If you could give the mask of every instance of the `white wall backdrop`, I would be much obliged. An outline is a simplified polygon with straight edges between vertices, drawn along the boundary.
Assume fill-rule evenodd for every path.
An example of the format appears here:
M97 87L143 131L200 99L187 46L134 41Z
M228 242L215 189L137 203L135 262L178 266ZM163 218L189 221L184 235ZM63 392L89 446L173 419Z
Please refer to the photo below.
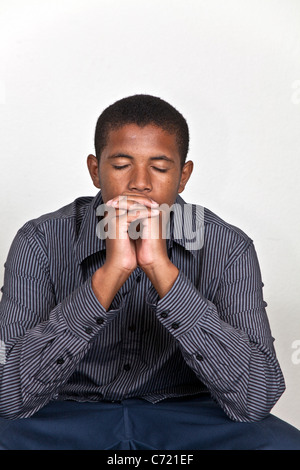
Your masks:
M94 129L98 115L107 105L127 95L144 92L159 96L169 101L183 113L189 122L191 134L190 158L195 162L195 169L189 185L183 194L185 200L207 206L227 221L243 229L254 241L258 254L265 286L264 293L278 357L285 375L287 390L273 410L274 414L300 428L300 319L299 315L300 261L299 179L300 163L300 0L26 0L1 0L0 5L0 195L1 199L0 230L0 278L2 284L4 263L13 237L18 229L28 220L67 204L78 196L95 194L86 167L86 156L93 151Z

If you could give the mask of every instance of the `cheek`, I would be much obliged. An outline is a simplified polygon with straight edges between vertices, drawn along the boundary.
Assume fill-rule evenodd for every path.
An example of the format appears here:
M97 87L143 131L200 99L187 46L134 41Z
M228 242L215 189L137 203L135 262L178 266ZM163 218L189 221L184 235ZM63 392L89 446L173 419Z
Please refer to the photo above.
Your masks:
M119 195L123 193L126 188L126 183L124 178L120 178L117 174L116 176L109 173L105 174L106 173L102 173L100 180L100 187L102 194L104 200L106 201L118 196Z
M157 202L164 203L169 203L167 204L171 205L174 203L176 198L178 194L178 185L174 183L174 180L170 179L171 180L166 180L162 183L158 184L155 189L154 192L157 198Z
M177 192L178 186L179 188L180 180L179 178L175 178L170 176L164 181L163 185L168 192Z

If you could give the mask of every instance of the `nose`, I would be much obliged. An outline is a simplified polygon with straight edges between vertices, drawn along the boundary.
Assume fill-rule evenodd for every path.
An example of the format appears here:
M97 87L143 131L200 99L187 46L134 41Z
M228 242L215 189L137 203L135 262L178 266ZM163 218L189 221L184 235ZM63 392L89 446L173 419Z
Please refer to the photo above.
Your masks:
M143 168L142 167L138 168L135 168L132 172L130 176L130 180L128 186L128 188L132 191L146 192L150 192L152 189L151 180L147 168Z

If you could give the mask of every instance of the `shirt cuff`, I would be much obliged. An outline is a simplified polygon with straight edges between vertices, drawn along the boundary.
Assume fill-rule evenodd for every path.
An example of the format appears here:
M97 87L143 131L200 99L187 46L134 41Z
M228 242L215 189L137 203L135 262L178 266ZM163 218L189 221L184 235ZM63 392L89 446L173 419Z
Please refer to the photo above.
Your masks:
M146 297L146 302L156 313L158 319L170 332L174 337L178 337L187 333L201 320L210 307L210 302L202 296L189 279L180 270L177 278L169 292L160 300L154 287L151 285Z
M62 314L69 329L77 336L86 341L89 341L92 337L96 335L112 321L117 316L124 306L124 299L120 293L117 293L108 311L103 307L96 297L92 288L91 278L89 278L81 287L76 290L67 298L61 303L61 308Z

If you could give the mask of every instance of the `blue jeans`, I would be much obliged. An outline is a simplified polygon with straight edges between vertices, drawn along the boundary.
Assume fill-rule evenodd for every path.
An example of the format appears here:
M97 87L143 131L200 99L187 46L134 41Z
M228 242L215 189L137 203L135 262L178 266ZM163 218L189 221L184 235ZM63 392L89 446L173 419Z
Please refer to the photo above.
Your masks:
M261 449L266 450L300 450L300 431L272 415L258 422L248 423L232 422L207 394L203 396L165 400L154 405L140 399L127 399L120 403L102 402L93 403L69 401L61 402L52 401L31 418L12 420L0 419L0 450L127 450L153 449L158 450L247 450Z

